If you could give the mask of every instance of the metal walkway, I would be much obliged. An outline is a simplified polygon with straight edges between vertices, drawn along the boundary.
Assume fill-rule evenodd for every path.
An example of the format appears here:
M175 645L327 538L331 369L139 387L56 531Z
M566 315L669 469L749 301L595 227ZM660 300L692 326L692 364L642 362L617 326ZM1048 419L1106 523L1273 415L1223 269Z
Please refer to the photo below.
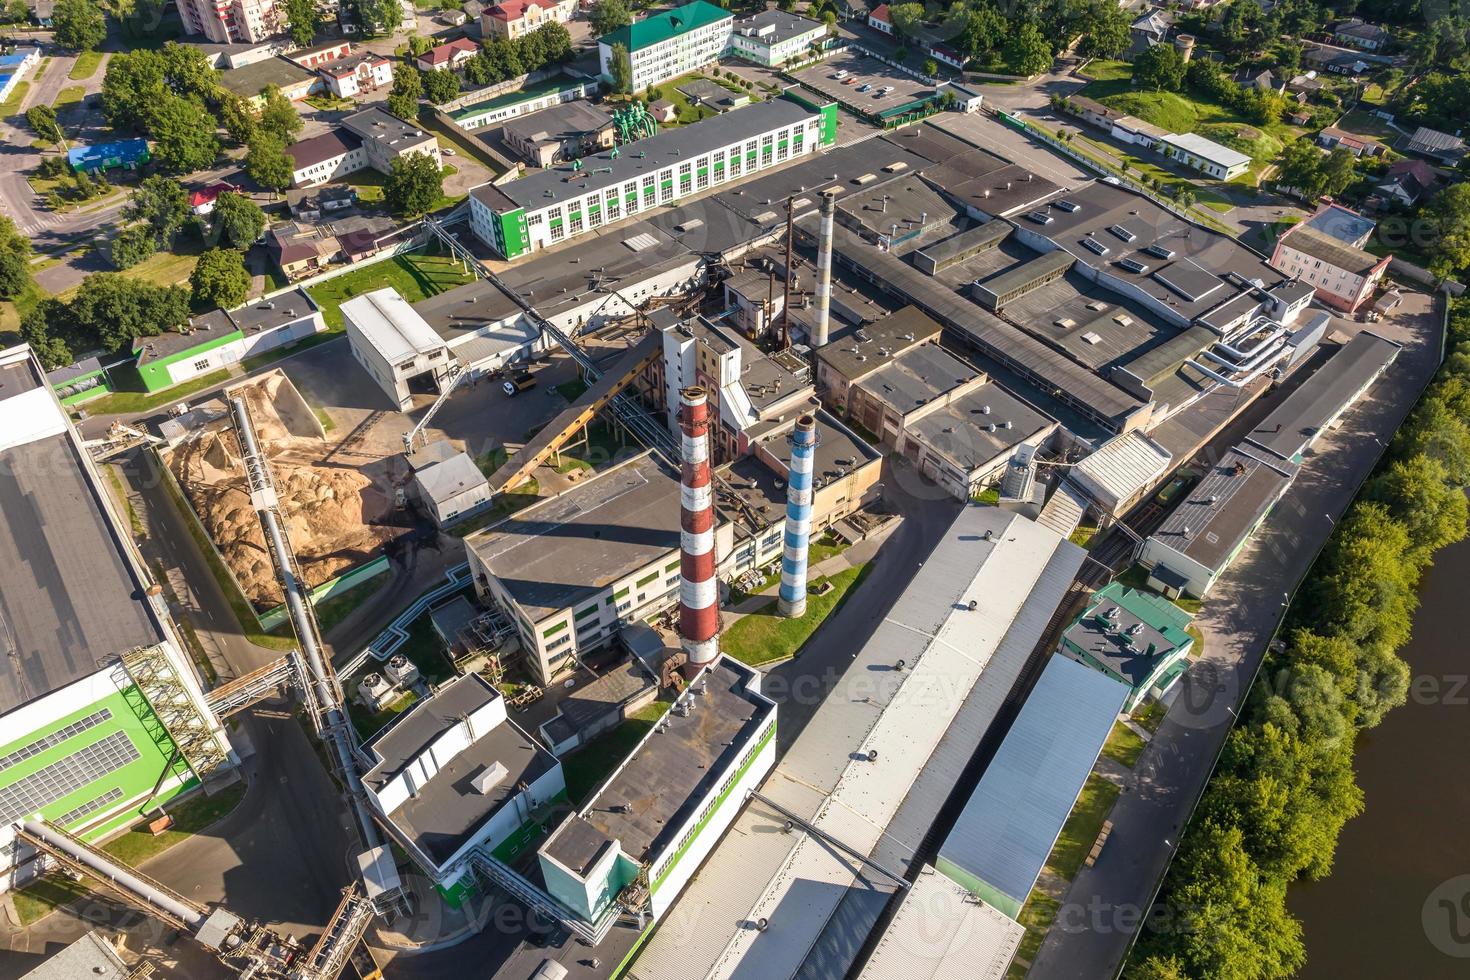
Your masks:
M295 686L307 700L307 707L315 713L314 703L299 652L292 649L286 656L206 692L206 703L217 716L223 718L276 694L284 687Z

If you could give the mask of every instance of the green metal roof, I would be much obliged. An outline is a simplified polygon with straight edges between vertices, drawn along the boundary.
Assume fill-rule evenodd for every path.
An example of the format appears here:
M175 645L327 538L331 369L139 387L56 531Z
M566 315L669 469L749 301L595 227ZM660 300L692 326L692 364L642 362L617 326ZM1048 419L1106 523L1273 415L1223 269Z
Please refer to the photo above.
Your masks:
M610 47L614 44L621 43L632 53L700 28L714 24L722 20L732 20L733 16L729 12L703 0L695 0L669 11L649 17L613 31L601 38L600 42Z

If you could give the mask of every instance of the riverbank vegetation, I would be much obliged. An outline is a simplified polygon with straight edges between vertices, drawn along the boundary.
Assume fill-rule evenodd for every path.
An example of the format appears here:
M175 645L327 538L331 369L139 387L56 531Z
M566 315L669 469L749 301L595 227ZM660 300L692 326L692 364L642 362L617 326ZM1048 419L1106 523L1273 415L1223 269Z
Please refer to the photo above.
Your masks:
M1362 810L1363 800L1351 766L1355 739L1406 698L1410 668L1396 653L1409 639L1419 580L1438 549L1466 537L1470 462L1470 302L1458 301L1450 314L1447 360L1319 556L1291 607L1219 760L1218 767L1192 818L1126 976L1135 980L1258 980L1291 976L1306 962L1301 927L1286 908L1287 886L1301 878L1320 879L1329 874L1340 829Z

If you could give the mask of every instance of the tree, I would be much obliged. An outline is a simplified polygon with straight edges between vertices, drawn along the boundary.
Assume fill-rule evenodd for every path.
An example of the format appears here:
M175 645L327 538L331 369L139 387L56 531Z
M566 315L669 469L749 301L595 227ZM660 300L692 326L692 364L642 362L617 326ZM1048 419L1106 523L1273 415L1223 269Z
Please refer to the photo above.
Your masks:
M190 277L190 285L195 303L229 309L238 306L246 300L251 282L251 277L244 265L242 252L232 249L213 248L203 252Z
M31 244L30 239L20 234L12 220L0 215L0 297L15 297L24 292L30 281L30 268Z
M415 34L410 34L407 40L407 47L409 55L415 59L425 54L433 47L433 40L426 36Z
M1177 91L1183 83L1185 67L1180 56L1171 44L1159 44L1151 47L1134 60L1133 79L1136 85L1157 90Z
M540 45L542 59L538 67L561 63L569 59L572 54L572 41L570 33L563 24L554 21L543 26L521 40L528 42L534 37Z
M1355 168L1356 158L1347 148L1337 147L1328 153L1322 163L1322 194L1334 197L1341 195L1358 177Z
M1081 52L1084 56L1102 58L1117 58L1128 48L1130 41L1130 15L1116 3L1099 3L1092 6L1084 23L1086 33L1081 46Z
M230 92L221 101L219 107L220 121L232 141L239 147L248 144L258 129L259 123L254 111L246 100Z
M220 141L215 131L216 123L198 102L172 95L164 95L159 105L153 110L151 128L155 144L153 152L154 158L170 172L182 174L206 169L214 163L220 151Z
M175 179L160 175L146 177L133 192L126 210L128 220L144 223L155 248L170 248L176 236L189 218L191 212L186 191Z
M214 228L219 232L221 240L238 249L247 249L259 239L267 223L266 217L262 209L248 197L237 193L224 193L217 197L212 217Z
M965 24L955 43L961 53L970 58L989 58L1002 45L1009 30L1009 25L1004 16L990 5L967 7Z
M889 17L896 36L906 39L912 39L914 29L923 22L925 13L924 4L910 2L889 6Z
M590 19L593 33L600 36L608 34L619 28L631 25L632 16L624 0L602 0L594 10Z
M298 137L304 125L294 104L282 94L277 86L268 84L263 93L264 101L258 118L258 128L279 138L288 145Z
M1280 162L1278 180L1282 185L1293 188L1306 199L1313 200L1321 196L1324 181L1322 172L1323 152L1308 139L1299 139L1287 144Z
M112 263L117 269L127 269L141 262L154 254L157 248L154 236L148 226L136 225L119 231L109 242L109 256Z
M106 24L102 10L91 0L59 0L53 8L53 38L60 47L76 51L92 51L98 49L106 38Z
M1053 51L1051 45L1043 36L1035 24L1028 22L1016 29L1005 43L1003 49L1005 59L1012 72L1023 75L1032 75L1044 71L1051 66L1053 59Z
M431 104L438 105L449 101L457 95L460 89L460 85L458 77L453 70L446 69L441 69L426 72L423 80L426 97Z
M901 63L907 60L910 52L906 46L900 45L895 49L894 56L897 61Z
M394 115L406 121L412 121L417 118L419 101L423 93L423 84L420 72L414 67L406 65L399 68L395 74L395 80L387 101L387 109Z
M927 58L923 65L923 73L928 76L933 77L937 75L939 70L938 62L933 58Z
M30 13L26 0L7 0L0 9L0 22L9 23L22 23L29 19Z
M627 94L631 92L632 84L632 71L630 57L628 49L622 42L617 42L612 45L609 61L609 70L615 92Z
M281 191L289 187L294 177L295 167L283 141L272 133L258 133L249 144L243 167L248 175L262 186L275 191Z
M114 54L108 61L101 90L103 113L114 129L144 129L151 104L164 93L164 63L160 52L144 49L131 52Z
M1413 548L1421 562L1438 550L1465 538L1470 513L1465 492L1450 483L1448 473L1443 463L1423 453L1418 453L1396 461L1372 480L1367 489L1368 498L1384 503L1392 517L1406 525Z
M204 53L197 47L170 41L165 44L159 53L161 59L165 84L172 93L206 104L212 104L220 97L219 71L212 67Z
M285 12L291 40L299 46L309 46L320 26L320 17L317 11L317 7L313 0L285 0Z
M423 154L411 154L394 160L384 186L384 200L395 215L410 218L418 217L430 211L442 196L442 172L433 157Z
M1425 219L1437 232L1428 243L1431 270L1437 276L1448 278L1470 264L1470 184L1455 183L1440 192L1422 212Z
M397 28L402 18L402 10L398 0L359 0L358 9L366 27L371 33L390 34Z
M57 121L55 110L49 105L42 104L34 106L26 111L25 116L28 124L38 137L50 143L64 143L64 135Z

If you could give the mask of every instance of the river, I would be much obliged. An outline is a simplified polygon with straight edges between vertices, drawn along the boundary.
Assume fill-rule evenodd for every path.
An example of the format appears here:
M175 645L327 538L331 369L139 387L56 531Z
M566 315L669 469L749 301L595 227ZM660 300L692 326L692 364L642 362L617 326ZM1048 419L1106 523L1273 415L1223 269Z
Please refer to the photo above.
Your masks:
M1345 977L1461 980L1470 975L1470 759L1470 659L1467 655L1466 583L1470 581L1470 540L1440 551L1424 582L1411 643L1402 651L1413 676L1408 703L1390 712L1380 726L1360 738L1354 763L1366 799L1364 812L1346 825L1339 842L1333 872L1327 880L1294 886L1289 897L1290 910L1303 921L1308 961L1301 980L1340 980Z

